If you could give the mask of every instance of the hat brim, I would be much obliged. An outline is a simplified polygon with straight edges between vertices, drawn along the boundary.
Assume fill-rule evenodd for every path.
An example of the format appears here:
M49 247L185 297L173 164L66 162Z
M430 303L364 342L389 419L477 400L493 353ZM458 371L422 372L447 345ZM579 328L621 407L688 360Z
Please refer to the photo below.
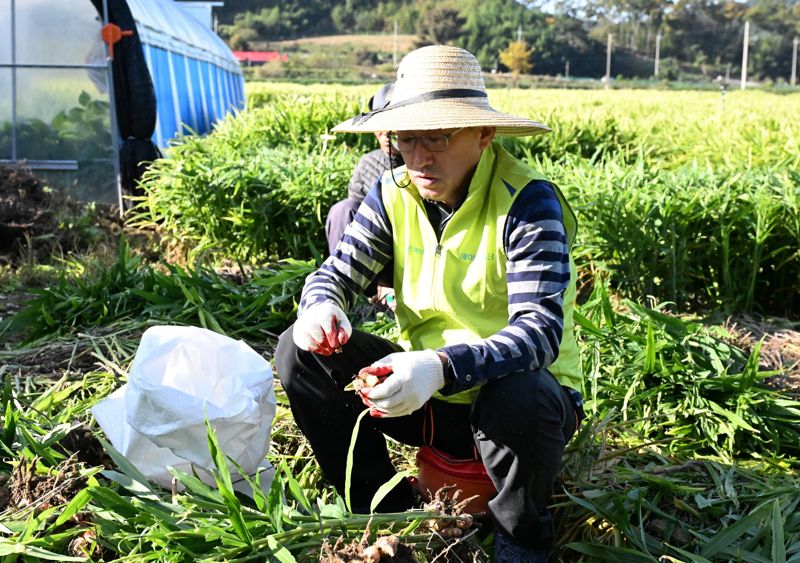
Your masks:
M456 98L449 98L424 102L392 108L391 104L385 109L349 119L335 126L331 131L337 133L364 133L384 131L407 131L447 129L465 127L496 127L496 135L515 136L529 136L549 132L550 128L536 121L496 111L487 105L477 105L474 99Z

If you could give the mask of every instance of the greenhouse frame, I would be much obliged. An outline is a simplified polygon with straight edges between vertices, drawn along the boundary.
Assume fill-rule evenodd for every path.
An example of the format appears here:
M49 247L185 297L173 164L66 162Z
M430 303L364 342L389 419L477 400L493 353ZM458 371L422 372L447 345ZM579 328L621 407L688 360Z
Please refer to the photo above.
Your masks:
M157 158L174 139L185 133L204 134L212 129L216 121L244 106L244 82L239 64L222 39L173 0L0 0L0 163L21 163L80 200L122 204L122 194L131 193L147 162Z

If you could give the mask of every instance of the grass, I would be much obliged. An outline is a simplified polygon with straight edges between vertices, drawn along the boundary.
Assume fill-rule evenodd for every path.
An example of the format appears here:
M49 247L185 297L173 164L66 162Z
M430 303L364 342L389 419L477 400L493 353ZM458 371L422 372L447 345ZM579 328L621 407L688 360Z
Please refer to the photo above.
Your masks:
M694 308L790 315L800 308L797 280L800 276L800 185L798 178L797 126L773 117L772 107L790 113L799 111L798 98L757 92L729 94L724 101L709 92L582 92L501 90L489 92L496 107L545 121L554 132L531 138L504 138L506 147L560 185L578 213L580 226L576 255L581 271L604 271L616 292L639 302L651 297L674 303L674 310ZM186 138L171 148L171 158L157 162L142 183L146 195L138 200L130 221L135 226L157 229L167 247L182 249L192 260L229 258L253 264L286 256L318 259L326 253L323 224L329 204L345 196L350 172L358 157L375 144L371 136L341 135L332 138L325 133L334 125L362 109L375 87L275 85L249 85L249 110L224 122L207 139Z
M501 109L528 114L556 126L551 136L508 142L508 147L559 182L582 218L577 256L584 296L575 316L586 380L587 420L567 449L554 501L558 546L553 558L563 561L800 561L800 403L766 386L757 346L749 354L732 345L723 330L673 313L797 306L798 238L796 125L769 112L797 113L798 99L759 93L730 93L724 101L710 93L525 91L491 90L492 103ZM64 256L43 267L38 263L2 273L5 288L33 293L21 312L0 322L5 347L0 352L0 497L12 495L0 515L0 556L5 560L207 561L316 560L322 543L399 533L420 561L432 561L446 545L424 522L434 515L420 511L372 516L352 514L324 478L277 382L278 405L267 458L277 470L271 489L250 499L233 494L225 450L209 427L207 444L217 471L213 485L176 471L180 492L153 486L130 463L96 438L103 436L88 410L126 380L142 329L156 323L196 324L243 339L269 358L276 333L291 322L303 278L325 253L321 230L325 206L344 194L350 168L369 145L368 137L321 138L331 125L359 111L375 87L278 85L251 86L250 109L224 122L206 139L185 138L151 170L132 222L155 233L182 261L150 260L124 242L111 256ZM397 334L392 319L380 314L362 323L363 329L391 338ZM413 450L390 444L397 469L413 471ZM77 458L74 438L88 428L90 441ZM464 541L491 553L491 535ZM220 269L221 263L235 264L235 275Z
M599 281L591 298L578 310L579 336L587 377L587 423L568 449L556 504L561 558L654 560L663 555L684 561L687 553L716 562L738 557L745 561L768 560L773 552L789 559L800 550L800 522L793 516L797 502L800 404L763 385L756 352L749 356L722 341L719 331L630 302L614 307L607 288ZM77 465L82 485L68 501L41 510L15 509L4 512L0 522L7 529L6 550L20 550L32 557L57 559L79 544L108 560L244 560L278 554L286 560L309 561L324 539L358 540L370 524L372 536L401 532L422 559L428 557L432 532L421 526L426 515L414 512L370 517L351 514L320 474L309 447L293 423L284 394L278 389L278 412L273 426L268 460L279 470L271 490L251 500L233 495L223 452L209 431L209 445L218 470L216 486L208 486L189 474L174 473L186 490L177 494L150 485L129 463L110 449L116 469L99 471L98 465ZM15 378L4 368L2 447L6 455L6 471L27 463L38 479L65 472L69 454L61 441L76 423L93 426L88 409L123 381L135 350L136 334L121 332L92 337L95 368L86 372L66 372L57 382L41 375ZM87 313L98 300L88 288L109 287L103 275L135 288L152 273L122 246L119 260L93 283L64 281L59 293L45 292L47 300L28 304L27 312L74 300ZM77 343L97 326L146 326L152 301L127 301L123 321L73 315L56 323L65 329L45 338ZM191 293L202 288L205 304L227 303L234 288L225 282L204 286L202 277L177 270L158 273L176 280L161 282L166 289L179 282ZM247 341L263 341L264 335L246 316L226 319ZM178 322L197 322L182 303L175 299L166 317ZM394 323L383 315L362 327L391 337ZM412 451L395 458L400 467L413 468ZM294 295L298 289L274 283L271 288ZM240 294L259 279L241 282ZM13 353L0 354L12 368ZM279 267L269 275L282 280Z

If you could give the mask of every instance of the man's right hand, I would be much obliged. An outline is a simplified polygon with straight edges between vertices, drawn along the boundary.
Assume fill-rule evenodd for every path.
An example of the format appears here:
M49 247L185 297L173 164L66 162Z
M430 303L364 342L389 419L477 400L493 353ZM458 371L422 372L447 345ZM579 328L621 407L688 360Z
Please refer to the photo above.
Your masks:
M293 340L298 347L304 350L327 356L337 351L348 341L352 331L351 325L345 313L335 304L328 302L324 302L310 306L304 310L295 323L293 330Z

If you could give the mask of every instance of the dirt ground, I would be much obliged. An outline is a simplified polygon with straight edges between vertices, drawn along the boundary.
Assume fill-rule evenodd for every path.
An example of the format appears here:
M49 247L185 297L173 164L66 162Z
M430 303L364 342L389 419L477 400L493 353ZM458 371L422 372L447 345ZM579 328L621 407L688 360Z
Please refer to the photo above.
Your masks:
M21 165L0 165L0 264L16 265L23 261L32 262L49 259L51 255L89 248L100 239L116 238L122 232L122 224L117 209L109 206L86 205L71 199L61 192L52 190L29 169Z
M329 45L336 46L346 44L352 44L375 50L381 50L388 51L392 49L394 44L394 39L393 34L385 34L343 35L336 35L270 42L267 44L270 48L279 50L288 46L309 45ZM405 53L413 49L418 38L414 35L402 34L398 34L397 39L397 48L399 52Z
M0 166L0 252L9 253L15 251L27 236L38 236L54 230L53 215L51 209L52 195L46 191L42 182L23 166Z
M782 370L782 373L767 379L767 383L777 389L785 390L796 398L800 398L800 322L791 322L785 319L760 319L746 314L728 318L723 326L731 333L733 343L747 352L751 352L757 343L763 339L760 358L760 364L763 371L775 371Z

